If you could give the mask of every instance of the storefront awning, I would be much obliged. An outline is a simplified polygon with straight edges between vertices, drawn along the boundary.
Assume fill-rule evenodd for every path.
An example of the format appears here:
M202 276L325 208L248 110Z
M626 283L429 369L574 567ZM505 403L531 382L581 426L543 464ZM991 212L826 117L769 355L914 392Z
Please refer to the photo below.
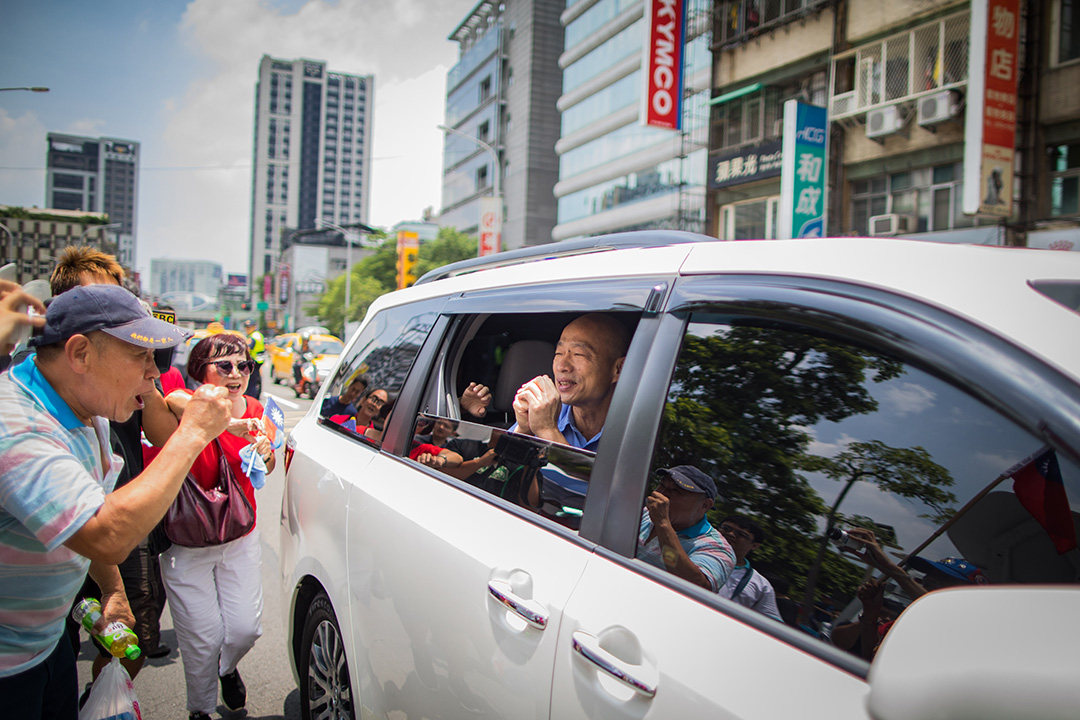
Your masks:
M720 105L734 99L736 99L757 91L763 87L762 83L754 83L724 94L709 100L707 104L711 106Z

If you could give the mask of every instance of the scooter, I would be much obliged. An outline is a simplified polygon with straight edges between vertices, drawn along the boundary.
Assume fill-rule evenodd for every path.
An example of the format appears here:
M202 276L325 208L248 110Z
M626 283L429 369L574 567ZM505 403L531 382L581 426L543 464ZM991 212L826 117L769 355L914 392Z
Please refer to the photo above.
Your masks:
M320 387L318 376L318 369L314 361L314 354L307 353L302 357L300 369L300 381L294 385L294 391L299 399L306 393L310 399L314 399L319 391Z

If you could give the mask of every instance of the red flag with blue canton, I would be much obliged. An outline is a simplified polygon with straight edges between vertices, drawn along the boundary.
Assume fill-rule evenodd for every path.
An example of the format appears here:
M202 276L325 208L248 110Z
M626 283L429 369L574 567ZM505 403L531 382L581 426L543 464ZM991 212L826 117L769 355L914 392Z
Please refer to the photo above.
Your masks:
M1014 481L1013 491L1027 511L1044 528L1060 554L1077 547L1076 531L1071 510L1064 486L1056 454L1051 447L1043 452L1011 474Z

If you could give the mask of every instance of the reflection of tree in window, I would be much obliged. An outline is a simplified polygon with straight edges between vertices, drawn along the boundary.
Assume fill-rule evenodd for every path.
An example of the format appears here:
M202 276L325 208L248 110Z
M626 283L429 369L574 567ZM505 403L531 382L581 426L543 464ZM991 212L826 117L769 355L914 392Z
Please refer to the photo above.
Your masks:
M861 580L862 569L832 552L817 560L821 526L831 511L801 472L832 472L835 479L873 480L886 489L926 501L941 512L954 497L942 488L952 483L948 473L932 462L921 448L892 448L875 440L851 444L843 455L825 459L812 454L810 428L821 421L837 422L879 409L867 387L902 376L904 367L898 361L824 339L773 328L692 324L675 370L664 414L654 468L690 463L699 466L718 481L718 505L709 515L714 522L727 514L749 514L768 527L769 542L757 551L755 565L791 580L793 587L805 589L809 569L820 562L820 577L814 590L819 594L852 593ZM833 522L839 519L842 497L832 507Z

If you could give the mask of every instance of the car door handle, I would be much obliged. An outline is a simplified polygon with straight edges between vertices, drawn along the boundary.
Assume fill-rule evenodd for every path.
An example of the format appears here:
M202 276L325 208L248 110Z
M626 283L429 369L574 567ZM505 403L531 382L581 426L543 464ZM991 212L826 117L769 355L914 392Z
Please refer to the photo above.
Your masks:
M640 665L633 665L626 663L602 648L597 637L582 631L575 631L572 635L572 646L574 651L604 672L647 698L654 698L656 691L656 680L641 680L641 672L649 673L648 668Z
M491 580L488 584L489 591L492 596L534 628L541 630L545 630L548 620L548 616L545 608L539 603L533 600L526 600L517 596L509 582L498 580Z

